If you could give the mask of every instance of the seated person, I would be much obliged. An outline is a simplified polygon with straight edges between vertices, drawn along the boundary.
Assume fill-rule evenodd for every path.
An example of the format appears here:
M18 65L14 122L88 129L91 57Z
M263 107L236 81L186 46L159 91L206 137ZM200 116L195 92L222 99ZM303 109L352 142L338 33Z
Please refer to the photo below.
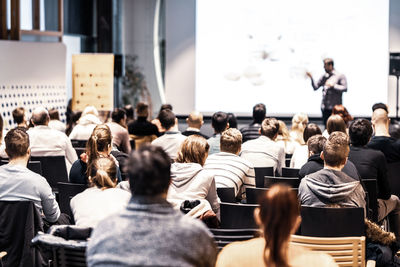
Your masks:
M246 160L238 156L241 149L242 141L242 135L239 130L230 128L222 132L220 144L221 152L208 156L204 166L204 170L209 170L214 176L217 189L218 187L230 187L234 188L236 196L241 199L247 186L251 187L255 187L255 175L253 165Z
M77 123L73 128L69 136L70 140L88 140L92 133L95 126L102 123L98 117L99 117L99 115L97 109L93 106L87 106L83 111Z
M304 140L305 144L303 145L298 145L295 150L291 159L290 163L290 167L300 169L307 161L309 155L308 154L307 140L314 135L321 134L321 131L317 124L311 123L310 123L305 126L303 133L303 137L302 140Z
M303 138L304 131L306 127L308 124L309 120L307 115L303 113L298 113L293 116L292 120L292 124L290 132L289 132L292 139L300 145L305 145L306 141Z
M126 209L118 213L109 216L99 223L93 232L89 241L87 251L87 266L214 266L217 253L212 235L203 223L192 218L183 216L181 212L174 209L171 204L166 201L166 197L171 178L169 157L160 147L145 145L132 153L128 163L129 182L132 193L132 197Z
M285 154L293 154L297 146L299 146L298 142L293 141L292 137L290 135L286 125L283 121L279 120L278 119L279 125L279 129L278 134L276 140L276 142L284 148Z
M347 126L344 120L340 115L336 114L334 115L332 115L328 118L326 128L322 134L324 137L328 139L330 134L335 131L339 131L347 134Z
M116 108L112 113L111 118L112 116L112 122L106 124L109 126L113 137L113 144L121 151L128 154L131 152L131 147L129 139L129 134L127 129L126 128L126 120L127 118L126 113L124 109Z
M188 136L195 134L199 135L205 138L206 139L210 138L209 137L201 133L200 130L201 127L204 123L203 119L203 115L200 112L196 111L192 111L189 115L187 119L186 120L187 125L188 123L188 128L183 132L182 133L183 135Z
M241 132L243 137L243 143L249 140L257 139L260 135L260 130L262 121L265 119L266 111L266 106L262 103L258 103L260 104L256 104L253 108L252 116L254 121L250 124L240 129Z
M148 120L149 111L148 110L148 104L144 102L140 102L136 105L136 109L137 119L128 124L128 130L129 134L135 135L138 136L149 136L153 135L158 136L159 134L157 126L149 121Z
M70 203L73 214L77 226L84 227L96 227L99 221L112 214L123 210L129 201L131 196L129 192L115 187L117 182L116 173L117 175L117 167L114 160L107 158L97 158L93 162L89 179L90 188L89 188L73 197Z
M53 108L49 110L49 115L50 119L49 124L48 124L50 128L57 130L63 133L67 132L66 131L66 124L60 121L60 116L58 110L54 108Z
M326 254L319 252L314 252L295 244L290 243L290 236L295 233L301 222L300 211L300 206L296 195L287 185L274 185L267 193L263 194L259 201L260 207L255 210L254 215L255 219L263 234L263 237L254 238L246 241L234 242L224 247L218 256L216 267L241 266L302 266L317 266L321 267L328 266L337 266L332 257Z
M217 112L213 114L212 119L212 127L214 130L214 135L211 137L207 139L207 141L210 147L209 154L212 155L212 154L220 152L220 141L221 133L227 129L229 128L228 117L227 113L223 112Z
M12 112L12 116L15 124L16 122L17 126L17 127L21 127L27 129L28 129L28 123L26 118L25 109L22 107L16 107Z

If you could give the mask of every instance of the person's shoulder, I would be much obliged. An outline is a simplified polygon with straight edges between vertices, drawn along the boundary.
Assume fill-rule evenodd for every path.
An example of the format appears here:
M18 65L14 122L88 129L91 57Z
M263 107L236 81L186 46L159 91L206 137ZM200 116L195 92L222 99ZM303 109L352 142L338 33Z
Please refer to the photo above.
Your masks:
M334 260L330 255L320 252L316 251L312 251L306 248L294 245L290 245L290 264L295 267L296 266L311 266L330 267L337 266L337 265Z
M212 234L211 233L208 229L205 224L198 219L193 218L188 216L185 216L181 214L177 214L178 217L176 221L175 231L177 231L177 234L188 235L206 238L212 238Z
M241 266L242 264L251 265L256 262L262 263L262 254L265 244L265 240L262 238L254 238L249 240L243 241L239 241L231 243L225 246L219 254L218 257L216 266L220 267L225 266Z

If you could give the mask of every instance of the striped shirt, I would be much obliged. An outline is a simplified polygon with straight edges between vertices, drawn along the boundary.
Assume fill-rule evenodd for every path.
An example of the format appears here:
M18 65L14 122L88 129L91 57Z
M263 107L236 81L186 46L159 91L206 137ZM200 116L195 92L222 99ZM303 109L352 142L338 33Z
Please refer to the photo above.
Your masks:
M246 141L255 139L259 137L260 136L260 132L261 124L257 123L253 123L240 129L240 131L242 134L242 143L246 142Z
M255 187L255 176L254 169L252 164L246 160L234 154L225 152L221 152L208 156L204 166L204 169L214 173L215 180L217 188L233 187L235 191L235 195L241 198L244 192L245 194L245 189L247 186L251 187Z

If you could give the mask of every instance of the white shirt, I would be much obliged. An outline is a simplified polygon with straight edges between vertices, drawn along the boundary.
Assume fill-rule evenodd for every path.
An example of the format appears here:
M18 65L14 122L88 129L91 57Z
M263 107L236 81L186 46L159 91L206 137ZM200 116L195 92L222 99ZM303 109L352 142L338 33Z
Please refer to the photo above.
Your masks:
M96 116L91 114L87 114L79 119L78 124L74 127L69 136L70 140L88 140L90 137L92 133L94 128L99 124L101 124L101 122Z
M57 130L63 133L65 133L66 129L66 125L60 121L58 120L50 120L48 126L53 129Z
M296 148L291 159L290 163L290 167L292 168L296 168L300 169L308 160L308 146L306 145L301 145Z
M166 131L165 134L152 141L152 145L160 146L169 156L172 160L175 160L177 156L178 151L180 147L183 142L187 137L183 135L178 131Z

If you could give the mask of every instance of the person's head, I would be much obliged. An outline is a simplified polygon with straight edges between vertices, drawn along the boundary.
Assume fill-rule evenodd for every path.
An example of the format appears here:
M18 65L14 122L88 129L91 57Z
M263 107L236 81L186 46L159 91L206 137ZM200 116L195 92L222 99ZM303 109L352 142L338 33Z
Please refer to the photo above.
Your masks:
M294 131L298 131L302 133L307 125L309 121L308 117L306 114L302 113L298 113L294 115L292 119L292 125L291 130Z
M83 111L81 116L84 117L82 116L88 115L90 114L95 116L98 117L99 115L97 109L93 106L86 106Z
M182 144L178 153L176 160L176 162L181 163L197 163L203 166L208 155L209 147L209 145L206 139L201 136L197 135L192 135L185 139L185 140Z
M385 109L380 108L378 109L377 109L373 112L371 120L374 127L385 127L387 130L388 132L390 120L386 111Z
M53 108L49 110L49 114L50 120L60 120L60 118L58 110L54 108Z
M117 168L116 164L114 160L110 158L97 158L92 164L91 171L89 177L89 182L91 186L95 186L101 189L114 188L117 183Z
M138 149L132 152L128 160L128 164L126 166L129 178L130 188L133 196L153 196L164 195L165 199L171 179L170 169L171 165L169 156L166 153L161 147L149 145L145 144Z
M162 104L160 108L160 112L163 110L167 110L168 109L172 111L173 109L173 108L171 104L164 104L163 105Z
M303 139L306 144L309 139L309 138L315 135L322 134L321 130L318 125L313 123L309 123L305 128L303 134Z
M278 120L279 126L279 128L278 135L282 137L282 140L289 140L290 136L289 131L286 125L282 120Z
M346 133L346 124L340 115L332 115L328 118L326 128L328 133L331 134L332 132L339 131Z
M228 117L228 123L230 128L237 128L237 121L236 116L232 113L227 113Z
M253 120L256 124L257 123L261 124L264 119L265 119L266 111L266 106L262 103L258 103L260 104L256 104L253 108L253 115L252 113Z
M12 160L20 158L26 158L26 160L28 160L30 153L29 145L30 145L29 137L24 128L18 127L13 129L12 129L6 134L5 139L5 151L8 156L10 160Z
M279 129L279 121L274 118L267 118L263 120L261 125L260 134L265 136L273 140L275 139L278 133Z
M111 115L112 121L119 124L123 124L123 126L126 122L127 117L126 114L125 110L120 108L115 108Z
M294 234L301 222L300 211L300 205L296 194L289 186L282 184L278 184L271 187L267 192L263 194L259 201L260 207L255 210L255 219L261 228L266 242L264 250L264 261L266 266L289 266L288 264L287 249L284 247L289 243L291 234Z
M31 121L34 126L44 125L48 125L48 123L50 119L48 111L43 107L36 107L32 113L31 117Z
M318 134L313 136L312 136L308 139L307 144L309 155L309 156L316 155L320 155L320 154L323 150L326 140L326 138L320 134Z
M354 120L354 119L350 114L346 108L342 105L336 105L333 107L332 114L333 115L340 115L344 121L347 126L350 121Z
M213 114L212 119L212 126L216 134L217 133L221 133L229 127L228 121L228 117L227 113L223 112L217 112Z
M354 146L365 146L369 141L373 133L373 130L372 125L370 121L365 119L358 119L354 121L350 125L349 129L350 143Z
M220 148L221 152L226 152L234 154L239 154L239 153L241 149L242 139L242 135L240 131L234 128L229 128L222 133L220 140Z
M388 114L388 106L386 104L382 103L375 103L372 107L372 112L373 112L377 109L384 109Z
M165 109L165 110L160 111L158 118L160 122L162 127L167 131L173 127L176 123L176 117L174 113L169 109Z
M334 131L336 132L331 133L329 137L324 146L321 156L324 160L325 165L331 167L343 167L346 163L349 152L349 137L345 133L338 131Z
M107 125L103 124L99 124L101 125L96 125L86 145L86 153L88 156L88 165L90 165L96 159L99 157L100 153L109 154L111 150L112 146L112 135L110 129ZM90 174L90 172L87 173Z
M134 118L134 110L132 106L133 105L125 105L123 109L125 110L127 118L127 120L133 120Z
M187 119L186 118L186 123L187 123L189 127L193 128L200 129L204 122L202 113L201 113L197 111L192 111L189 115Z
M324 65L324 68L327 73L331 73L333 71L334 67L334 63L333 59L329 58L325 58L323 61Z
M136 106L136 112L138 117L146 117L147 119L148 115L148 104L144 102L139 102Z
M17 108L13 110L12 114L14 122L18 125L23 124L26 120L25 113L25 109L22 107L17 107Z

